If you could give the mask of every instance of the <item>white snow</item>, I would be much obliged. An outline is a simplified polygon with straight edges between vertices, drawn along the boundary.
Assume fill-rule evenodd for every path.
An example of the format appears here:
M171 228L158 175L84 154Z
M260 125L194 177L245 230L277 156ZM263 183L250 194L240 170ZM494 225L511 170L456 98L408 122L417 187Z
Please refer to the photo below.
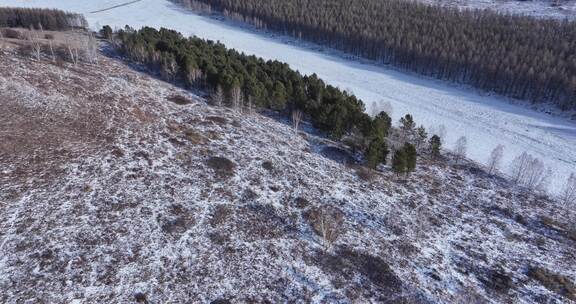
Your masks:
M524 151L542 159L553 169L554 175L550 189L553 193L559 190L570 173L576 170L576 122L529 109L525 104L513 105L510 100L481 93L471 89L417 76L364 62L308 44L298 43L287 38L254 31L239 25L193 14L165 0L146 0L98 13L89 13L130 1L114 0L99 1L93 0L74 1L54 0L0 0L0 6L43 7L57 8L85 14L92 27L97 28L107 24L118 28L127 24L135 28L144 26L172 28L187 35L194 35L207 39L218 40L232 48L268 59L275 59L288 63L294 68L305 74L315 73L327 82L345 89L349 89L366 103L368 109L373 102L390 102L394 108L393 115L395 120L407 113L411 113L417 122L428 127L444 125L447 131L444 147L451 149L459 136L467 136L469 145L469 157L477 162L485 163L492 149L499 144L505 145L504 167L507 168L512 159Z
M489 9L500 13L526 15L541 18L546 18L567 19L574 20L576 17L576 1L572 0L564 0L560 1L550 0L533 0L529 1L507 0L416 0L425 3L451 7L457 7L461 9Z

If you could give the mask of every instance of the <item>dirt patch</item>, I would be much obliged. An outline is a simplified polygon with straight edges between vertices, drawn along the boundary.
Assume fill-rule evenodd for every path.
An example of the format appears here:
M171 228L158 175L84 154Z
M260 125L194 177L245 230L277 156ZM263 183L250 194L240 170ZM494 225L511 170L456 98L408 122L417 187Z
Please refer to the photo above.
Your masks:
M222 157L211 157L207 160L206 164L215 171L216 174L222 177L229 177L235 174L236 164L230 160L226 158Z
M184 96L180 95L172 95L168 97L167 96L167 100L172 102L178 105L187 105L192 103L193 101L190 99Z
M554 273L544 268L536 266L537 267L530 267L528 271L528 276L535 280L539 281L542 285L551 291L556 293L573 301L576 301L576 284L569 279L568 277Z
M331 281L335 284L344 286L359 279L363 289L372 289L377 297L378 301L386 302L398 297L403 287L402 282L385 261L379 257L370 255L370 254L343 247L337 250L333 253L329 253L324 251L318 252L312 261L325 272L331 275Z

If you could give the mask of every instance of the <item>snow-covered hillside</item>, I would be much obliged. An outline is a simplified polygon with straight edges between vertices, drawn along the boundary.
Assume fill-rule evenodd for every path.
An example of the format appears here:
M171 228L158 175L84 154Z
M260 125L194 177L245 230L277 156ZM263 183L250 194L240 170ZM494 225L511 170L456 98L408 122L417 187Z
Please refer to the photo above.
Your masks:
M376 66L324 50L281 37L276 37L242 28L237 25L197 15L181 9L165 0L144 0L97 13L90 13L131 1L112 0L100 1L89 0L77 1L53 0L0 0L0 5L37 7L51 7L83 13L95 29L107 24L121 28L127 24L137 28L144 26L173 28L187 35L196 35L203 38L221 41L229 47L270 59L277 59L287 63L303 73L316 73L329 83L351 91L364 100L369 109L373 103L390 102L394 108L393 116L395 120L407 113L412 113L417 122L429 127L446 126L445 147L451 148L460 136L468 136L470 158L482 163L486 161L491 150L499 144L505 145L504 163L506 168L513 158L526 151L543 160L554 170L551 191L559 191L570 173L576 171L576 123L529 109L524 106L510 104L508 100L479 93L475 91Z
M487 9L502 13L532 16L540 18L544 18L567 19L572 20L576 19L576 0L532 0L528 1L518 0L416 0L424 3L452 7L457 7L463 9Z
M354 166L340 164L316 152L331 142L310 134L295 132L290 126L260 114L240 114L225 108L211 107L190 93L132 70L116 59L101 58L98 65L62 65L19 58L9 51L0 52L0 73L0 291L0 303L275 303L500 303L567 302L576 300L576 228L570 220L574 210L567 212L545 198L519 192L504 180L489 177L473 165L453 167L443 162L429 163L423 157L417 171L407 179L397 177L387 170L372 177Z

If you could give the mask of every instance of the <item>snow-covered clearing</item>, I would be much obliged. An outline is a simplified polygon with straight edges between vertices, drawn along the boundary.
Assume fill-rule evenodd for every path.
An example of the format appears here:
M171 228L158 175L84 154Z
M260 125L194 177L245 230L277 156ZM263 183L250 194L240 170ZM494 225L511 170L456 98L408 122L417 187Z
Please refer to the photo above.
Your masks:
M555 171L550 190L558 191L569 174L576 169L576 123L567 119L555 117L530 109L524 105L512 105L509 100L480 93L474 90L412 75L367 63L310 45L244 28L238 25L190 13L165 0L145 0L97 13L88 13L130 2L125 0L111 0L101 1L91 0L75 1L53 0L0 0L0 6L49 7L84 13L91 25L96 29L106 24L120 28L127 24L136 28L146 26L171 28L186 34L223 42L229 47L269 59L275 59L286 62L303 73L315 73L329 83L351 91L364 100L369 109L373 102L390 102L394 109L393 115L395 120L407 113L411 113L417 122L429 127L444 125L447 131L445 147L451 149L459 136L468 136L469 157L481 163L485 163L491 150L499 144L505 145L504 166L508 166L512 159L524 151L542 159Z
M416 0L425 3L445 6L450 7L457 7L463 9L489 9L501 13L525 15L541 18L546 18L567 19L574 20L576 17L576 0L533 0L529 1L513 0Z

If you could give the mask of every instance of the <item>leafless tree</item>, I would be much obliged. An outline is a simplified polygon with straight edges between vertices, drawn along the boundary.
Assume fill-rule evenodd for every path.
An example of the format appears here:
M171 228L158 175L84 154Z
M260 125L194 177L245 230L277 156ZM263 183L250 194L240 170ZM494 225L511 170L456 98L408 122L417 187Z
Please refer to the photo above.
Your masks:
M97 40L94 36L92 32L89 32L87 36L83 41L83 51L84 57L87 62L93 63L97 63L98 57L98 42ZM174 63L175 65L175 60Z
M239 111L241 112L243 103L242 93L240 87L238 86L234 86L231 91L231 96L232 106L234 110Z
M455 163L458 164L458 162L466 157L467 149L467 139L465 136L461 136L456 142L454 151L455 159Z
M488 174L492 174L497 170L500 165L501 161L503 157L504 150L504 146L499 144L493 150L490 155L490 157L487 164Z
M435 135L437 135L441 140L443 142L445 141L446 133L447 133L446 128L443 124L441 124L434 127L430 128L430 134Z
M312 221L312 226L314 230L322 239L324 248L327 250L331 248L332 244L336 241L339 236L341 232L341 227L344 221L344 217L342 212L335 208L325 207L320 208L316 208L311 211L310 218Z
M300 124L302 120L303 115L302 111L297 109L292 111L292 121L293 127L295 131L298 131Z
M211 99L212 103L217 106L220 107L224 104L225 100L225 96L222 87L219 85L218 85L215 92L212 94Z
M514 159L511 165L511 169L512 179L516 184L524 186L531 190L545 190L548 181L552 173L550 169L546 167L542 161L525 152Z
M390 102L388 102L383 100L379 100L381 101L373 101L370 106L368 110L368 114L372 116L375 116L382 112L384 112L388 114L388 116L392 117L393 111L393 107Z
M78 49L76 45L73 41L72 42L68 36L65 39L65 44L68 51L71 62L75 65L78 63L79 59Z
M569 177L563 190L561 199L562 199L563 204L567 207L573 206L576 205L576 174L572 173Z
M247 99L247 103L246 108L247 106L247 112L248 114L252 114L254 110L254 107L253 98L250 94Z
M511 166L511 170L512 178L513 182L519 184L523 179L528 167L531 160L531 156L526 152L523 152L523 153L515 158L512 162Z
M164 79L171 81L174 79L178 72L178 65L176 61L173 57L168 57L164 58L162 63L161 66L161 74Z
M32 47L32 51L34 56L37 60L41 60L41 54L42 48L39 36L38 37L38 33L31 25L28 34L28 38L30 41Z
M190 70L186 73L186 79L189 85L191 85L191 86L197 83L202 77L202 72L199 68L195 68Z

